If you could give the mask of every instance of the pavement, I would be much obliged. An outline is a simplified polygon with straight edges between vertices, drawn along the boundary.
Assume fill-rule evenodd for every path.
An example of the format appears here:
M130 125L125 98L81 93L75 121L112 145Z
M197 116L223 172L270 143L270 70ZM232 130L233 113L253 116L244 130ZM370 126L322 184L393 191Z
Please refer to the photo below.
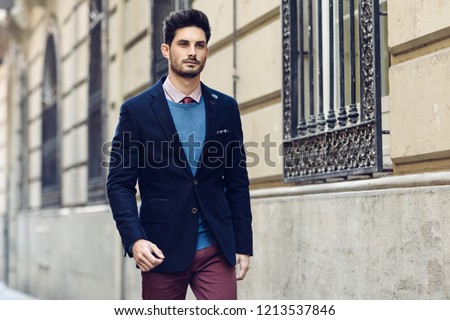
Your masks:
M6 284L2 282L0 282L0 300L22 300L35 299L35 298L26 294L13 289L6 286Z

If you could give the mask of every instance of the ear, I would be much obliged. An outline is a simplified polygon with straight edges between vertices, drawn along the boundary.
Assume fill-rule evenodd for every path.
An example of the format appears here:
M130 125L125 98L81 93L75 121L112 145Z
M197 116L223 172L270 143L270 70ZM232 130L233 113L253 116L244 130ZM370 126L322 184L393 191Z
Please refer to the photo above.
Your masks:
M170 46L164 43L161 46L161 51L163 56L167 59L171 58L170 57Z

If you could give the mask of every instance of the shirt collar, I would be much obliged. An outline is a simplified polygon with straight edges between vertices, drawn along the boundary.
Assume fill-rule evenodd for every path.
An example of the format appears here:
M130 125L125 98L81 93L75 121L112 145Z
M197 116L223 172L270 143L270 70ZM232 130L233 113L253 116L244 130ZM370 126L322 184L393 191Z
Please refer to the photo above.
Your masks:
M168 77L167 77L163 84L163 88L165 93L166 99L178 103L184 98L187 97L191 97L195 102L199 103L202 94L201 87L200 83L194 91L188 95L186 95L181 92L173 86Z

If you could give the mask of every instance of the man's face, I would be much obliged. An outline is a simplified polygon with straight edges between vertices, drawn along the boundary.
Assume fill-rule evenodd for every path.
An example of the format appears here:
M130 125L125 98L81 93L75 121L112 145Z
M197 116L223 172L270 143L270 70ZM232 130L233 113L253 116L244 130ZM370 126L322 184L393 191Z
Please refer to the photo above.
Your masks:
M208 55L208 50L204 31L200 28L193 26L177 29L171 45L163 44L162 45L161 49L164 56L169 62L169 67L176 75L186 78L193 78L199 75L203 69Z

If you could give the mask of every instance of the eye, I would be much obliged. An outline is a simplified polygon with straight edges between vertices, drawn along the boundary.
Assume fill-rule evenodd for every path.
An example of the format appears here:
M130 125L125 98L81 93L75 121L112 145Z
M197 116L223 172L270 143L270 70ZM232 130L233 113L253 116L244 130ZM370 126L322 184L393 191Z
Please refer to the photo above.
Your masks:
M183 47L187 47L188 46L188 42L186 41L181 41L180 43L179 41L179 46Z
M197 43L196 46L198 49L202 49L205 48L205 44L203 43Z

